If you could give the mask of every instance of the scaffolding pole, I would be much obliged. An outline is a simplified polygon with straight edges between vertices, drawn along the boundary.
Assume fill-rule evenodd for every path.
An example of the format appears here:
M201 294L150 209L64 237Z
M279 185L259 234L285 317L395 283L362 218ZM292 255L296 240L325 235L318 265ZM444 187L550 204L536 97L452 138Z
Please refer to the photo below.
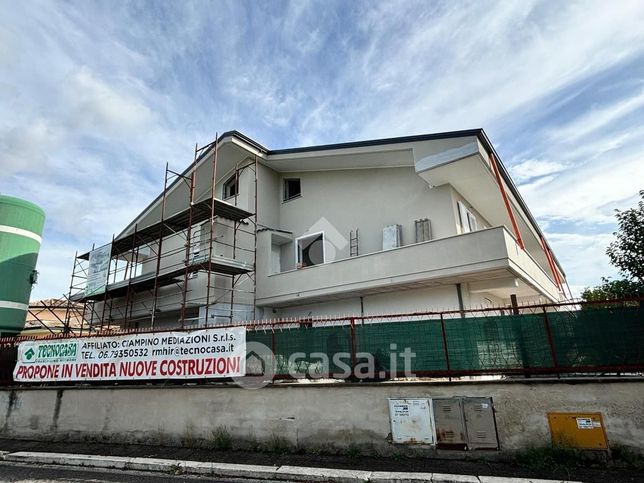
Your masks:
M216 187L220 160L219 155L220 142L218 134L214 141L203 147L195 146L192 164L182 174L172 171L166 162L163 190L156 204L159 220L141 227L141 220L137 220L131 231L112 240L105 292L98 294L88 294L85 290L88 274L89 252L80 256L76 253L65 322L68 327L72 312L71 300L83 305L81 327L86 321L86 313L90 315L89 325L101 330L115 325L119 328L139 327L139 323L146 320L152 330L158 327L160 312L177 315L178 326L185 328L192 316L190 310L192 306L204 307L205 325L209 324L213 303L230 300L230 322L235 319L235 303L240 303L235 292L252 293L253 315L255 319L257 246L257 155L234 165L235 194L233 202L224 202L217 198ZM212 170L209 189L210 198L198 202L197 181L199 163L209 160L212 155ZM184 181L188 187L188 206L175 213L168 213L170 206L176 207L179 200L169 204L170 191L176 195L175 187ZM247 169L253 171L253 178L245 177L247 191L254 191L254 211L239 207L242 172ZM205 292L189 295L194 284L192 274L206 271ZM210 231L207 237L202 233L201 239L193 239L197 224L209 222ZM218 286L217 274L230 279L230 285L222 278L224 285ZM175 290L160 290L170 285L177 285ZM243 284L244 275L249 279L250 288ZM183 244L175 243L176 237L181 237ZM142 254L141 249L147 246L150 251ZM244 294L242 303L250 303Z
M155 278L151 318L151 328L154 328L156 320L156 314L158 293L159 285L158 281L161 265L163 234L163 225L165 217L166 200L168 177L168 163L166 162L164 181L164 188L162 194L162 200L159 230L158 245Z
M216 177L219 146L219 136L216 132L214 148L212 175L210 186L211 190L211 209L209 221L210 223L209 237L208 258L207 285L206 289L205 314L205 318L204 323L207 328L209 320L210 299L210 295L212 271L213 241L215 226L215 205L216 183Z

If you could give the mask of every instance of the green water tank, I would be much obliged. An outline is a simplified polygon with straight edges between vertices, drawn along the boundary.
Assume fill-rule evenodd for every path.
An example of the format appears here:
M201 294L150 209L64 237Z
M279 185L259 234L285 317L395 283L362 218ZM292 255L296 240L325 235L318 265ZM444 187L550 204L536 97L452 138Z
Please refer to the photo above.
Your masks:
M35 269L40 246L45 218L43 210L30 202L13 197L0 195L0 336L8 336L18 334L24 327L27 314L32 286L36 281L37 273Z

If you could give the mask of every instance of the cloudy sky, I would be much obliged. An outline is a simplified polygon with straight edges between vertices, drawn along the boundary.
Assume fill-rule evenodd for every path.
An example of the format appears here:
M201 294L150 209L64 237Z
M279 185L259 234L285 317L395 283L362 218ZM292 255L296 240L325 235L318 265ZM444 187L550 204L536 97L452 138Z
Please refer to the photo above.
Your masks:
M0 192L32 200L44 208L48 216L38 269L42 273L32 298L55 297L67 291L75 251L106 243L161 191L166 160L177 170L190 163L195 142L208 143L216 133L236 128L270 149L482 127L494 143L564 266L573 289L598 283L602 275L617 275L604 254L614 228L613 209L633 206L644 183L644 1L424 1L420 2L334 1L253 2L97 1L60 2L0 0Z

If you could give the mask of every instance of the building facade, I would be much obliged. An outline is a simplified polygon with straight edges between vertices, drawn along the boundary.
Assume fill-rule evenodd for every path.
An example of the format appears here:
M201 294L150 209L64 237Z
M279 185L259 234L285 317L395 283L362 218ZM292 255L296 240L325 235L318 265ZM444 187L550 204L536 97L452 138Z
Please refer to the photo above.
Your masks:
M245 320L297 317L303 318L342 314L368 314L473 308L535 302L554 302L565 298L565 275L539 228L482 129L272 151L235 131L224 133L215 142L195 151L195 162L183 173L166 172L165 190L106 247L81 255L78 261L87 263L85 283L71 282L78 289L73 299L92 303L92 324L125 326L194 327Z

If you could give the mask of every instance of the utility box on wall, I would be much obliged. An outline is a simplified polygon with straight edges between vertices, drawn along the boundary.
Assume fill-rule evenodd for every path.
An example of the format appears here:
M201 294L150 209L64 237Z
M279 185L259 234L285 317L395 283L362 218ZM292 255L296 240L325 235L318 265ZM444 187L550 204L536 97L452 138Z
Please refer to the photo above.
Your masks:
M392 442L399 444L416 444L435 445L441 449L469 450L484 449L498 449L498 442L492 398L482 397L453 397L451 398L441 398L389 399L389 410Z
M446 449L499 449L492 398L483 397L454 397L452 398L441 398L433 399L433 405L438 447Z
M467 438L463 411L462 398L441 398L439 399L433 399L433 405L436 429L437 443L440 447L456 449L467 449Z
M547 415L553 444L561 446L581 449L608 450L608 443L601 413L565 413L548 413Z
M402 225L394 224L395 225L390 225L383 228L382 251L388 250L402 246Z
M400 444L422 444L431 445L435 444L435 435L434 422L431 399L389 399L389 408L391 427L392 442Z
M463 407L467 432L468 444L468 449L498 449L498 443L494 411L491 398L481 397L465 397L463 400Z

